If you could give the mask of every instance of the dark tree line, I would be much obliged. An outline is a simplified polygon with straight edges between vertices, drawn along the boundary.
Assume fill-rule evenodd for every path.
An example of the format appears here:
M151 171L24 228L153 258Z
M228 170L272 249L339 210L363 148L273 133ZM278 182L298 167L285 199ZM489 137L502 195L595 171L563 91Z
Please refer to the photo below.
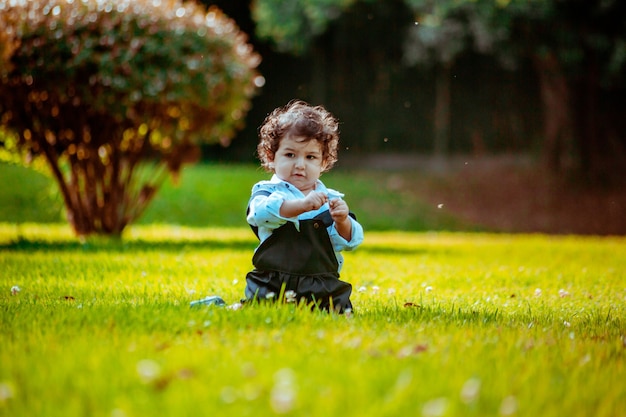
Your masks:
M255 100L247 128L234 144L236 153L249 158L256 126L266 111L294 95L329 106L342 120L344 144L353 151L376 152L429 152L442 155L473 152L538 152L550 170L559 175L577 171L589 180L607 180L622 175L626 150L626 126L621 115L626 111L624 73L626 65L626 4L618 1L512 0L508 1L344 0L259 0L249 1L204 1L221 6L253 34L253 41L265 58L260 68L267 79L263 94Z
M574 172L593 182L622 179L626 160L626 100L626 3L613 0L207 0L203 6L191 0L168 2L164 7L148 0L120 4L112 0L71 2L50 0L8 3L0 11L0 158L17 157L23 162L44 161L59 185L69 219L78 235L97 233L117 235L143 211L167 175L177 175L183 165L197 161L200 149L248 160L253 160L257 128L269 111L295 97L325 105L342 120L342 152L428 152L443 158L454 153L511 152L538 152L552 172L560 176ZM227 151L221 149L245 126ZM216 142L221 148L206 148Z

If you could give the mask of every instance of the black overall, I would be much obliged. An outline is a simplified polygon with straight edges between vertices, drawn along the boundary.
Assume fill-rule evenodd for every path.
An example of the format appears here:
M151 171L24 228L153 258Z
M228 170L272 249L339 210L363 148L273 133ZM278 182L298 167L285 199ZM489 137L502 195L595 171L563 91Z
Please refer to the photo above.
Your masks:
M307 302L314 302L319 308L341 312L352 308L350 297L352 288L350 284L339 280L338 263L327 229L333 221L328 210L311 219L300 221L299 232L292 222L288 222L275 230L257 249L252 260L255 269L247 274L245 294L247 299L265 300L268 293L274 293L276 297L283 291L294 291L299 302L303 297Z

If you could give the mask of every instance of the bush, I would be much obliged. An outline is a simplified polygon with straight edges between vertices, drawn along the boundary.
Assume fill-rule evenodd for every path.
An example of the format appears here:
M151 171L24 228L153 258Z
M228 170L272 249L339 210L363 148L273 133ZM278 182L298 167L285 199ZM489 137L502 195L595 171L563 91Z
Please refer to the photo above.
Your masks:
M263 81L255 69L261 60L237 26L217 8L204 9L195 3L176 0L143 0L118 2L111 0L46 0L0 4L0 125L4 132L0 146L23 157L26 163L38 158L45 159L63 194L69 220L80 237L94 233L120 235L125 226L139 217L169 172L176 177L183 164L196 162L201 143L228 142L243 124L252 96Z

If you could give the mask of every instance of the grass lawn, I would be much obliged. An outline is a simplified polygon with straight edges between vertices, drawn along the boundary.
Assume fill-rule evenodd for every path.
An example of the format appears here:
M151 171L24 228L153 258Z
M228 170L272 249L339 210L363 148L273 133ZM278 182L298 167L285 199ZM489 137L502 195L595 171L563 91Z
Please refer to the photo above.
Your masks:
M524 416L626 417L626 238L495 234L476 232L411 196L387 190L384 180L373 174L342 171L325 175L326 184L344 192L366 229L366 241L356 252L346 253L342 278L352 283L355 312L350 316L311 312L294 304L250 306L240 309L217 307L189 308L189 301L218 293L232 306L240 299L256 242L252 232L241 223L251 184L264 174L251 166L197 166L186 171L178 188L168 182L139 224L129 228L121 242L92 238L81 244L61 221L61 206L47 179L0 164L0 179L6 186L0 190L0 416L82 416L97 417L174 416Z
M340 316L313 312L291 305L246 307L239 310L215 307L189 309L189 301L211 294L220 294L230 305L240 299L255 240L246 228L198 228L142 225L129 229L123 242L92 241L78 244L67 226L24 224L19 230L7 223L0 225L0 416L196 416L200 415L387 416L626 416L626 239L447 233L369 232L361 249L347 255L342 277L353 284L354 315Z

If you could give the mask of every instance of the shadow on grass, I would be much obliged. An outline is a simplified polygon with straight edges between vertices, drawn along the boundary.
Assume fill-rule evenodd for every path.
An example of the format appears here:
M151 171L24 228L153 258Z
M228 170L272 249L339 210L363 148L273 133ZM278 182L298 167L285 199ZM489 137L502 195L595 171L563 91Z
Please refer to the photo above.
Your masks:
M102 251L123 253L128 252L179 252L187 250L220 250L253 251L256 246L256 242L252 240L227 240L217 239L187 240L164 240L156 241L134 240L130 241L116 240L105 240L81 242L77 240L73 241L55 241L20 239L0 244L0 251L6 250L23 252L36 251L67 252L98 252Z
M179 252L187 250L223 250L246 251L252 254L258 243L255 239L228 239L170 240L125 240L105 239L93 241L82 242L78 240L44 240L20 238L9 242L0 243L0 251L7 251L28 252L32 251L53 252L99 252L104 251L117 253L134 252ZM398 247L382 245L370 245L364 244L356 250L360 253L367 253L387 255L418 255L444 251L450 253L449 249L414 247Z

